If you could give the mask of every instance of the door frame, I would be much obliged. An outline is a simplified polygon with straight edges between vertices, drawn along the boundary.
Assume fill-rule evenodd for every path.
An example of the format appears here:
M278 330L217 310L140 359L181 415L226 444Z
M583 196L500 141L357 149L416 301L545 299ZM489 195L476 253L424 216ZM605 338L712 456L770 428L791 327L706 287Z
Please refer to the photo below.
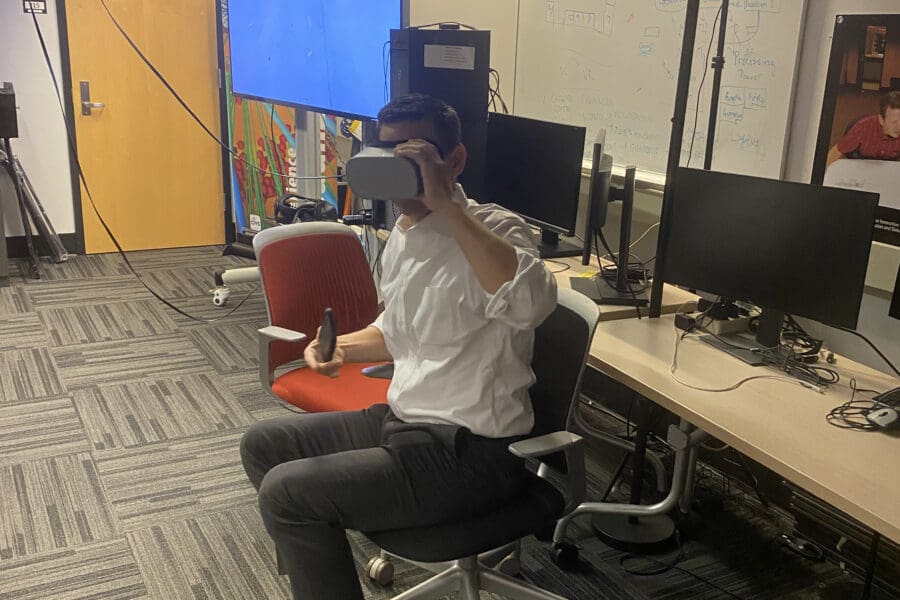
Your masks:
M63 100L67 109L65 115L66 128L71 137L68 151L74 215L76 254L85 255L85 239L82 207L83 203L79 173L80 168L76 153L77 149L77 133L75 123L74 99L72 93L72 78L67 19L66 0L57 0L56 4L61 66L62 70L61 77L63 90ZM222 23L221 0L210 0L215 12L217 37L218 88L220 112L219 137L225 143L229 142L227 119L227 96L224 83L224 47ZM230 152L222 148L223 173L224 225L225 244L235 242L235 231L232 209L231 168Z
M82 198L79 172L80 168L75 152L77 148L77 134L75 125L74 102L72 91L72 78L67 23L66 5L65 0L56 0L56 10L59 39L63 101L66 108L64 117L67 133L68 153L70 168L70 182L72 191L75 234L75 253L85 255L85 240L82 207Z

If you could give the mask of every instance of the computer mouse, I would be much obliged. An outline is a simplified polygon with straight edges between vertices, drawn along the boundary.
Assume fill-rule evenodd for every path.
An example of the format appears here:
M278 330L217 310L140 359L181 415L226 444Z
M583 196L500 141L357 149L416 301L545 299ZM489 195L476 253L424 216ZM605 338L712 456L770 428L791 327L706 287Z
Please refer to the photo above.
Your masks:
M898 421L898 413L896 409L889 407L882 407L871 411L866 414L866 419L871 423L881 428L886 428L894 424Z

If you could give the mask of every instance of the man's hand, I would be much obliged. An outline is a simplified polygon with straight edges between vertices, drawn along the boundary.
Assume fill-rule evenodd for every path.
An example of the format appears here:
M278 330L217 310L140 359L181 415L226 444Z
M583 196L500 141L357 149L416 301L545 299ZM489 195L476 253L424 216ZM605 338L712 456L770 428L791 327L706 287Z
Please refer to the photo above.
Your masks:
M430 142L420 139L413 139L397 146L394 155L412 160L417 164L422 175L424 191L423 202L428 209L436 213L444 213L459 207L453 200L455 185L455 175L454 168L449 162L442 159L436 147Z
M336 344L332 360L323 363L319 350L320 343L319 336L321 332L321 326L317 331L316 339L309 344L304 351L304 359L307 367L320 374L335 378L339 375L339 371L344 362L344 351L340 343Z

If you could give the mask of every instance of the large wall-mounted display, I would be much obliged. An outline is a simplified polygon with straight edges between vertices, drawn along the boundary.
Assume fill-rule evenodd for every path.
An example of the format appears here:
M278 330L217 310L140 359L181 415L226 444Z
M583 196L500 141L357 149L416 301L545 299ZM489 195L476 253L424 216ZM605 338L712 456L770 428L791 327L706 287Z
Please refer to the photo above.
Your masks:
M271 0L262 4L256 0L228 0L233 93L246 97L266 100L335 115L372 119L386 102L388 92L386 79L390 30L400 28L404 21L401 0Z

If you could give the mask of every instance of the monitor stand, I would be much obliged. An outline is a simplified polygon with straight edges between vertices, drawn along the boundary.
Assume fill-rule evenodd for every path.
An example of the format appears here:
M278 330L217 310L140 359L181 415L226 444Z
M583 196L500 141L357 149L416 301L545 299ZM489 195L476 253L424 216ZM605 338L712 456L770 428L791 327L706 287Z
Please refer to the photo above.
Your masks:
M765 364L758 353L753 351L755 339L747 336L738 334L726 334L717 336L709 335L702 335L698 339L738 359L751 366L762 366Z
M626 292L618 291L615 287L616 283L603 281L601 275L588 278L584 277L570 277L570 285L572 289L586 296L599 305L624 306L645 306L650 302L645 291ZM638 288L641 284L635 284Z
M541 259L549 259L576 256L580 256L583 251L583 246L561 239L559 234L555 232L541 229L541 240L539 245L540 255Z
M573 277L569 279L572 289L586 295L600 305L627 306L641 307L650 304L646 291L633 291L632 283L629 282L630 232L634 199L636 168L630 165L626 170L625 183L622 194L623 205L620 228L620 242L615 279L603 277L602 273L590 279ZM590 229L588 239L596 234L602 238L602 231ZM610 198L613 195L610 189Z

